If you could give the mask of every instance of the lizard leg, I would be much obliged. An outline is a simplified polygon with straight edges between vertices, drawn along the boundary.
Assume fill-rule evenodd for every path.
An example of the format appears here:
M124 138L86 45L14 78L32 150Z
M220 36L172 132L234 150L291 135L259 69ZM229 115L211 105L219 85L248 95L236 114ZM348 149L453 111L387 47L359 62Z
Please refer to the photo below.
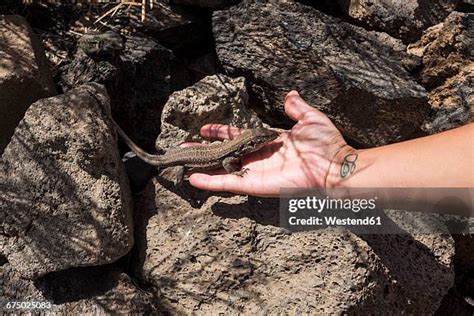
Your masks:
M234 157L227 157L222 161L222 165L224 169L225 169L227 173L234 174L240 176L242 176L249 170L245 168L241 170L241 163L240 158Z
M173 183L175 187L177 187L181 185L184 179L185 171L185 167L183 166L176 166L174 169L174 175L175 177Z
M169 167L164 169L160 172L160 176L168 181L173 182L173 183L175 187L180 186L184 179L185 171L185 167L181 166L177 166L173 167Z

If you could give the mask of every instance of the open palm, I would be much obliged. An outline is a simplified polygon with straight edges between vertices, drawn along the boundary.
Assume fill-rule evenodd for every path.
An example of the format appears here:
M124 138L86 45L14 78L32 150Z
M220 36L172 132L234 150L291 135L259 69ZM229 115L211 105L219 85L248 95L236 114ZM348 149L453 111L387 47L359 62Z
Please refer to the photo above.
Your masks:
M192 174L189 180L192 185L201 189L213 191L226 191L243 194L248 194L258 196L278 196L281 188L297 188L325 187L325 183L331 163L334 157L341 149L347 145L341 134L329 119L321 112L307 104L296 91L291 91L285 99L285 111L290 118L298 122L291 130L283 132L276 140L268 144L258 151L247 155L242 158L242 167L248 169L243 177L231 174L219 175L211 175L200 173ZM242 130L225 125L215 124L209 124L201 127L201 136L222 139L232 139L239 135Z

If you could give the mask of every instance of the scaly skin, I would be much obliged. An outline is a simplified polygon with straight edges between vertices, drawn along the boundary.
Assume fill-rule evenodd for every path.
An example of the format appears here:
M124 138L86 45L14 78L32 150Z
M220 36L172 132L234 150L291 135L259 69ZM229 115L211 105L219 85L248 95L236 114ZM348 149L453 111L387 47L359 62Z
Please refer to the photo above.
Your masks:
M112 31L107 32L98 34L86 34L81 37L78 42L78 47L82 50L89 55L100 55L111 54L122 51L124 49L124 45L122 37L118 34Z
M176 172L179 178L174 184L181 182L185 169L196 169L203 170L214 169L222 167L229 173L234 173L240 169L240 158L244 155L256 151L279 136L278 132L264 128L252 129L246 130L238 137L227 142L205 146L196 146L181 148L175 148L168 151L163 155L153 155L146 152L134 143L118 125L112 118L112 120L118 132L127 144L138 157L149 164L159 168L176 167L180 167ZM246 170L241 170L238 174L243 175Z

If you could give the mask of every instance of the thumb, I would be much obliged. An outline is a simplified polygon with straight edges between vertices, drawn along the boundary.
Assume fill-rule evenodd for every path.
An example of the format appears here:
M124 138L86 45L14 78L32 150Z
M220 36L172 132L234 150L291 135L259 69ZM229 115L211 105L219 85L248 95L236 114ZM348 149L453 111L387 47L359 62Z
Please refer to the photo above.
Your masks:
M294 121L298 121L302 119L308 112L317 111L316 109L312 107L308 104L302 99L297 91L294 90L289 92L285 98L285 102L284 106L286 114Z

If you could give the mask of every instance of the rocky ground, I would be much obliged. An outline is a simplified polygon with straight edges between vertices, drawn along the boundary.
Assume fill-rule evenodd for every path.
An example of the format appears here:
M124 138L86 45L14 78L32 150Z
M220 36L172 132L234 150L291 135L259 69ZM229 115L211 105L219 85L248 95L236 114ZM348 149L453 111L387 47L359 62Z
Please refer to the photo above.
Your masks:
M325 230L291 233L279 228L279 200L210 193L184 186L176 188L137 158L122 158L128 149L118 138L110 120L111 115L140 146L151 152L172 147L183 141L199 141L199 126L212 122L248 127L268 125L287 129L292 123L283 113L283 95L296 88L308 102L328 115L352 145L362 148L392 143L456 127L473 121L474 87L474 5L468 1L414 0L267 1L263 0L170 0L157 2L141 23L138 9L121 10L97 23L93 23L110 5L23 4L19 1L0 2L0 169L0 301L53 301L53 313L225 314L364 314L474 314L474 244L472 236L442 234L358 235L348 231ZM93 27L118 32L120 45L103 54L93 54L81 45L80 35Z

